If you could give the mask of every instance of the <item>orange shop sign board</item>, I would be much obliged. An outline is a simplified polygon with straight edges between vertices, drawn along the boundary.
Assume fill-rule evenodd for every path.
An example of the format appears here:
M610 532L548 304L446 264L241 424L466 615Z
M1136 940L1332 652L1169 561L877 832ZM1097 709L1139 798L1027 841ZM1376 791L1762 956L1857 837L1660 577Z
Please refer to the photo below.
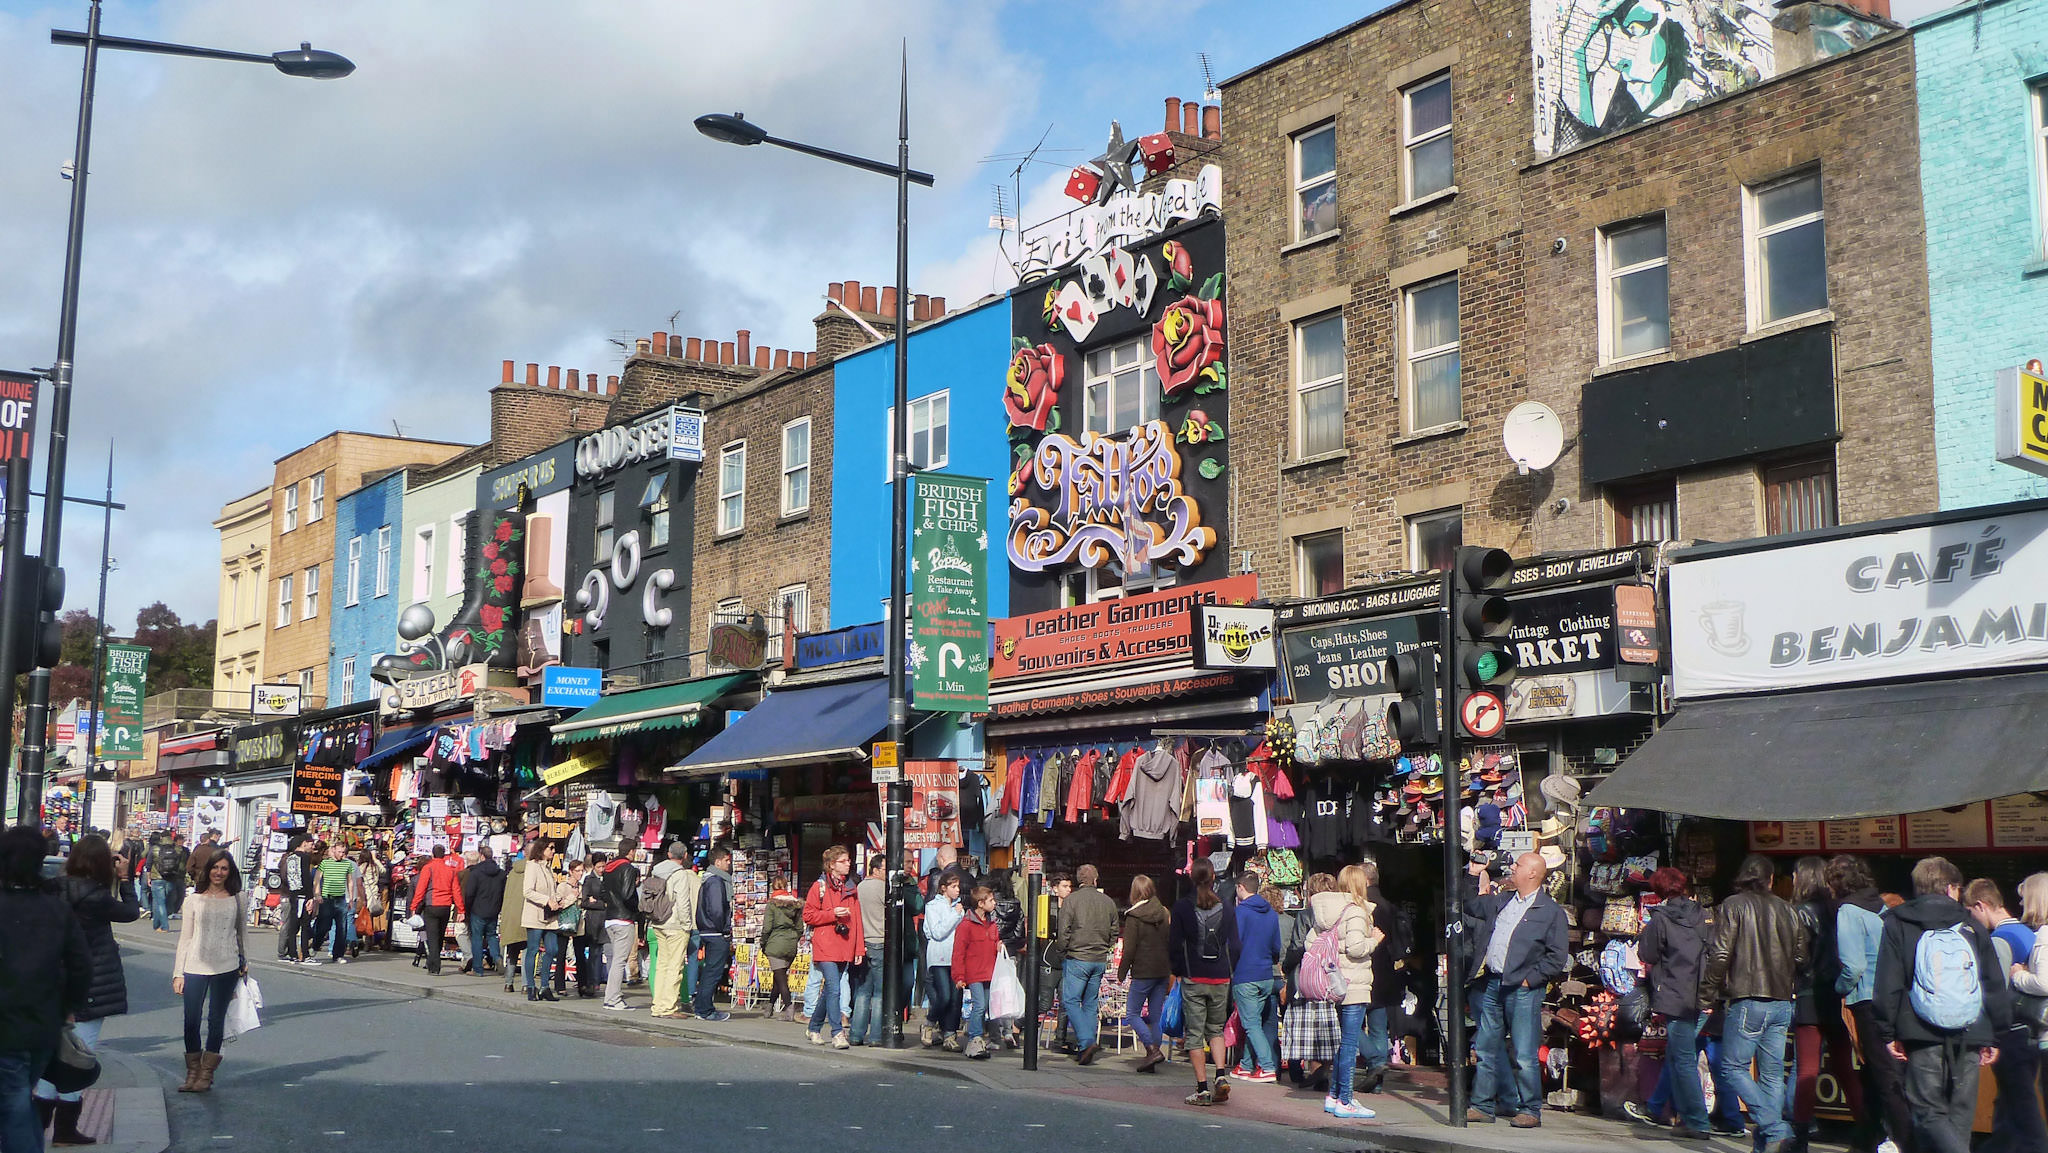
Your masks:
M1192 660L1190 611L1196 607L1242 605L1258 597L1257 576L1247 574L1144 594L992 621L995 642L991 665L992 682L1106 668L1126 664Z

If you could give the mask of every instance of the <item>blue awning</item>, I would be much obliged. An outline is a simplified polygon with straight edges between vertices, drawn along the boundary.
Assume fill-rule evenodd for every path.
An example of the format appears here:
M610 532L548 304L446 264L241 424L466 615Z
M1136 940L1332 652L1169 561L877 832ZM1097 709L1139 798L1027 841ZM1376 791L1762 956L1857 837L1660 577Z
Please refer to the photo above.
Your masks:
M421 747L430 742L439 730L439 726L428 725L397 733L386 733L368 755L358 762L358 768L368 768Z
M866 747L888 724L888 687L885 677L776 691L765 696L762 702L668 771L684 778L713 776L735 770L779 767L824 760L866 759Z

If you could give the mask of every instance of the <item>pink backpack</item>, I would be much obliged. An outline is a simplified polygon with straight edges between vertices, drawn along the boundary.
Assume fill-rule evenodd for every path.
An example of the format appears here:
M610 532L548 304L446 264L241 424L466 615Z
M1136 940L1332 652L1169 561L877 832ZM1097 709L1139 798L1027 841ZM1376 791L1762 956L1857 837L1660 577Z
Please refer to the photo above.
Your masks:
M1341 927L1344 914L1340 914L1337 924L1316 934L1310 944L1299 967L1297 988L1301 996L1311 1001L1341 1004L1348 993L1348 983L1342 971L1342 956L1340 947Z

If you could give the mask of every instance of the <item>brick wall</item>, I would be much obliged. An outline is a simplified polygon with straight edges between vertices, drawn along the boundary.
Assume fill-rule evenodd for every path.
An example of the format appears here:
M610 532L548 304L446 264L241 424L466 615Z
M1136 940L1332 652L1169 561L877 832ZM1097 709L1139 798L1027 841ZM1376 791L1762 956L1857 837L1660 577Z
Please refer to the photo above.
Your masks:
M1936 504L1927 318L1911 39L1900 33L1858 52L1797 71L1713 103L1609 137L1535 167L1525 177L1528 246L1528 397L1548 404L1562 416L1568 444L1545 499L1569 498L1569 511L1536 513L1532 541L1538 549L1588 548L1614 542L1613 516L1600 490L1580 481L1579 410L1585 385L1600 372L1597 255L1600 227L1660 212L1666 218L1672 360L1735 348L1750 334L1742 186L1812 165L1820 168L1841 439L1834 449L1840 522L1847 523L1932 511ZM1726 540L1761 535L1766 522L1756 461L1681 472L1676 478L1679 538Z
M514 361L503 361L501 381L491 392L491 438L479 463L487 470L521 459L560 443L563 439L603 429L619 378L611 377L609 392L596 374L568 370L566 376L559 366L550 366L543 385L540 364L526 364L524 380L515 380Z
M1537 484L1516 474L1499 447L1502 417L1526 393L1523 345L1523 236L1517 167L1529 158L1527 10L1508 4L1407 3L1226 83L1222 162L1228 232L1236 526L1232 547L1248 551L1270 594L1296 591L1291 541L1306 532L1342 528L1346 584L1408 567L1404 515L1462 505L1465 541L1530 551L1528 524ZM1459 275L1462 421L1419 437L1402 416L1397 308L1401 285L1454 271ZM1345 318L1344 452L1309 464L1297 461L1292 403L1292 321L1334 310ZM1447 72L1453 80L1454 192L1420 205L1403 203L1400 87ZM1336 237L1294 247L1290 132L1335 117L1339 230Z

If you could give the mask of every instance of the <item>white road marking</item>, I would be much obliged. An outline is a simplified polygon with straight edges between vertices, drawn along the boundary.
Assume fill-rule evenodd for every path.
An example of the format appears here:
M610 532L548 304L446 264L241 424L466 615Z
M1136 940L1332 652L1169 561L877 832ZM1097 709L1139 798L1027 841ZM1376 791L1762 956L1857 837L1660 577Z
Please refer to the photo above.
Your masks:
M338 1130L332 1131L323 1131L323 1135L336 1136L346 1135L346 1131Z

